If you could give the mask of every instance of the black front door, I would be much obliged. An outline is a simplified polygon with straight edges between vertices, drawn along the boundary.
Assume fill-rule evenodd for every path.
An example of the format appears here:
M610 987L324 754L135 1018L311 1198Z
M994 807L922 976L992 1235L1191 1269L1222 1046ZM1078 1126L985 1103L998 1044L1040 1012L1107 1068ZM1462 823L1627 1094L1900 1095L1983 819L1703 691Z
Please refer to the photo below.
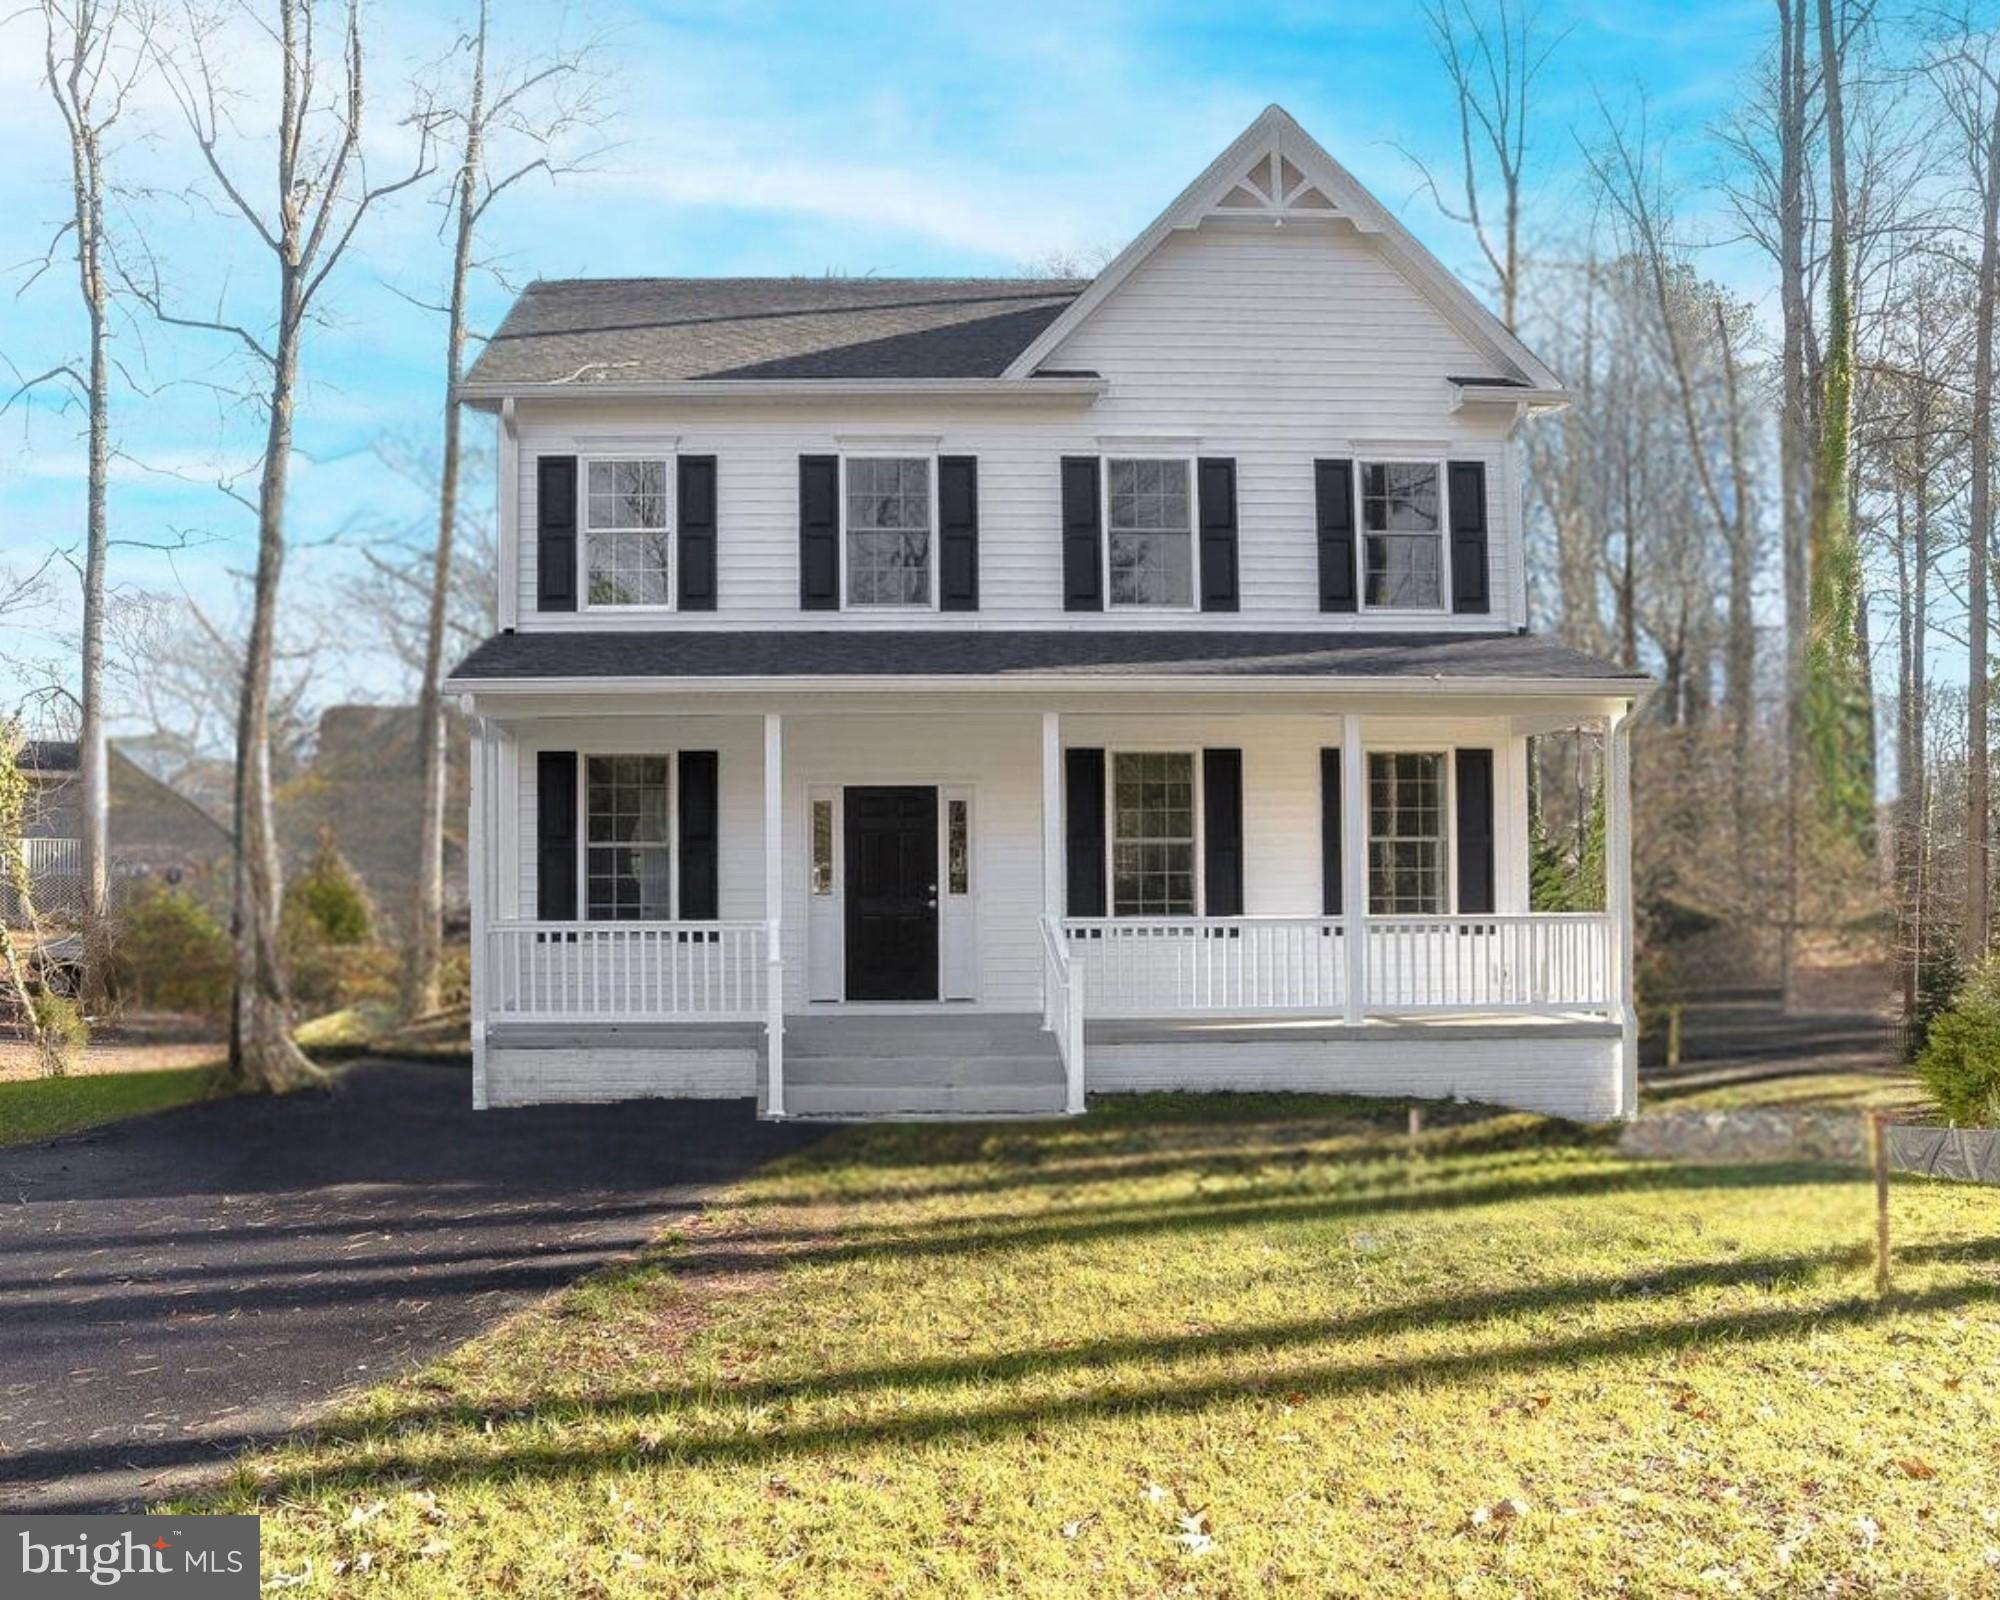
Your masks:
M938 994L938 851L936 790L928 787L850 787L845 790L846 868L845 919L846 996L850 1000L934 1000Z

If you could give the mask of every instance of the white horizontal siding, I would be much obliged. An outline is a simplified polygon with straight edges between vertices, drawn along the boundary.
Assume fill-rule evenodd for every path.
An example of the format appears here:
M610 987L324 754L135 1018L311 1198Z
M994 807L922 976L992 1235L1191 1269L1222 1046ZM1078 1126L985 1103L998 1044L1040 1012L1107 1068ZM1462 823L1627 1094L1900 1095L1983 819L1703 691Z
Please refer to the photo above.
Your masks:
M1486 408L1453 413L1448 375L1488 370L1484 358L1358 235L1316 228L1257 231L1209 228L1172 237L1059 350L1049 366L1097 370L1111 387L1093 406L1062 408L771 401L760 404L521 404L518 417L519 619L521 628L663 626L660 613L536 613L536 458L543 453L629 452L660 440L718 459L718 611L670 620L673 625L815 627L1389 627L1483 630L1518 625L1519 504L1506 417ZM975 615L926 612L800 613L797 602L798 459L867 432L937 437L939 452L979 457L981 610ZM1080 617L1062 612L1058 461L1066 453L1098 453L1100 437L1170 436L1237 461L1241 611L1233 616L1121 612ZM1492 613L1484 617L1325 615L1318 611L1313 459L1369 452L1479 459L1488 463Z

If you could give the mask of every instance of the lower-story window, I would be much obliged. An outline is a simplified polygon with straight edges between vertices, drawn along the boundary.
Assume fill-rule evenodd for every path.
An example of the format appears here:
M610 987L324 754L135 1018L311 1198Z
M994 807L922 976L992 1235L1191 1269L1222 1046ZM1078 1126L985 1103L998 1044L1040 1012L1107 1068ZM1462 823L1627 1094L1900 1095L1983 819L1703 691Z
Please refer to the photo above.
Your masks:
M1119 752L1112 757L1112 912L1116 916L1191 915L1196 913L1196 814L1194 756L1187 752Z
M1368 755L1368 852L1370 913L1378 915L1439 915L1448 911L1447 777L1445 755L1434 752L1375 752Z
M592 920L670 920L672 916L671 867L670 761L666 756L587 756L584 775L586 916Z

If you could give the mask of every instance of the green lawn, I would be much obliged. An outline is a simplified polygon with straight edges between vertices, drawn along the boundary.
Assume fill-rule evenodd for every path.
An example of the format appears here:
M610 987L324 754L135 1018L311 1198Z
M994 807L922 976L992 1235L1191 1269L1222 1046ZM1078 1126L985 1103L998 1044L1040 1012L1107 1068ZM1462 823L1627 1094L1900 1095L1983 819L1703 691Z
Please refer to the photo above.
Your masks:
M1117 1103L1076 1124L854 1129L762 1174L639 1266L586 1284L414 1377L358 1398L318 1439L247 1461L220 1508L262 1512L265 1577L296 1595L1457 1595L1988 1594L2000 1586L2000 1206L1991 1190L1910 1181L1894 1189L1898 1298L1878 1306L1870 1281L1871 1192L1858 1174L1797 1167L1693 1169L1618 1161L1603 1136L1524 1116L1440 1111L1413 1145L1398 1107L1334 1100L1158 1097Z
M74 1075L62 1078L38 1078L0 1082L0 1145L38 1141L83 1128L208 1097L220 1091L217 1068L208 1064L192 1067Z

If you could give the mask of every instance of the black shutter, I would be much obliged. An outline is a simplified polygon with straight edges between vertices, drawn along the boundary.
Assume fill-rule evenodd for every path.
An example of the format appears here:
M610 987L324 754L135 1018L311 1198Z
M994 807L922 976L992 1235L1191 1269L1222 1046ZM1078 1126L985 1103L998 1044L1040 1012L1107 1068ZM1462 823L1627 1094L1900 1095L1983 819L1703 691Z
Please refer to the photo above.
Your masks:
M1102 590L1102 532L1099 484L1100 464L1097 457L1073 456L1061 458L1061 497L1064 607L1065 611L1101 611L1104 605Z
M1200 608L1204 611L1233 612L1238 610L1238 527L1235 460L1227 458L1205 458L1198 462L1198 489L1200 536Z
M573 456L541 456L537 463L537 609L541 611L573 611L577 609L577 458Z
M1477 461L1454 461L1448 464L1449 482L1451 567L1451 608L1454 613L1486 613L1489 609L1488 542L1485 463Z
M1239 749L1205 749L1202 754L1204 866L1204 914L1210 916L1239 916L1243 914L1243 830L1242 757Z
M541 751L537 758L537 887L536 916L538 920L565 921L577 919L578 833L577 754L573 751Z
M1327 916L1343 915L1342 752L1340 748L1323 747L1320 752L1321 819L1322 914Z
M719 917L718 753L713 750L683 750L678 757L679 784L678 845L680 855L678 915L685 920L710 920Z
M1074 917L1101 917L1106 914L1105 751L1100 748L1070 748L1064 752L1066 790L1065 815L1067 914Z
M1490 915L1495 910L1494 833L1494 754L1490 748L1463 748L1456 751L1456 806L1459 915Z
M946 456L939 459L940 609L947 611L975 611L979 608L977 458L969 456Z
M716 505L716 458L712 456L682 456L678 458L678 605L684 611L711 611L716 609L717 516Z
M836 455L800 456L800 549L800 606L802 610L837 610L839 606L839 464Z
M1319 566L1320 609L1324 612L1353 612L1357 609L1354 462L1346 459L1319 459L1314 464Z

